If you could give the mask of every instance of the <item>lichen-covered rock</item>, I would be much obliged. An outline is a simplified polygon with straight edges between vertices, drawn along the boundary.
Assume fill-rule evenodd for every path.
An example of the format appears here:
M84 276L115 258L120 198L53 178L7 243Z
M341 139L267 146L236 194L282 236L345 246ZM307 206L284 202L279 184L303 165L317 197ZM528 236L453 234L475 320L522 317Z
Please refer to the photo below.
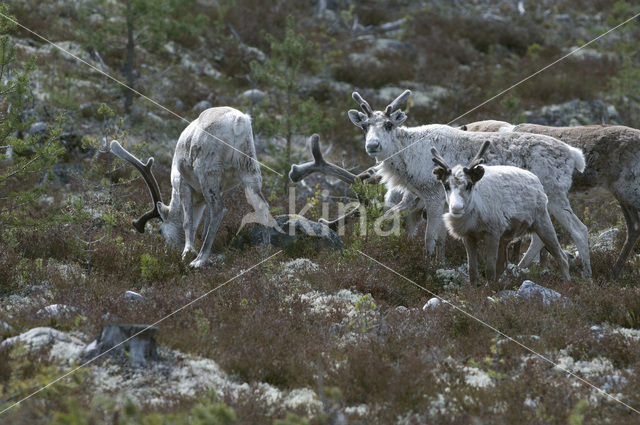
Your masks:
M127 300L131 301L140 302L144 301L144 297L138 293L130 290L127 290L124 295Z
M617 251L617 247L616 247L619 236L622 230L614 227L605 230L596 235L591 237L590 241L591 249L595 251L608 252Z
M526 111L524 114L526 123L531 123L550 126L569 126L599 124L618 124L620 119L617 111L613 105L605 103L599 100L585 101L575 99L565 103L545 106L536 111Z
M256 89L247 90L239 95L239 100L245 100L249 101L253 105L262 103L266 97L266 93L260 90Z
M201 112L212 107L213 106L210 101L206 100L204 100L197 103L192 107L192 111L197 112Z
M81 353L85 344L80 338L64 332L48 327L37 327L29 330L19 335L7 339L0 344L0 349L18 343L24 344L30 351L38 352L42 350L48 350L50 358L69 364L77 360Z
M276 222L282 231L281 232L274 228L269 228L270 236L270 241L273 246L288 249L295 248L301 244L310 243L314 249L328 248L341 250L345 247L337 233L325 225L305 218L301 216L292 214L274 217ZM264 244L263 233L264 226L260 225L254 225L239 234L234 242L234 246L240 249L247 245L256 246Z
M57 319L70 318L78 310L74 307L62 304L54 304L45 307L37 311L36 314L41 317L49 317Z
M443 304L442 300L436 297L433 297L427 301L423 307L423 311L429 311L434 310L439 307Z
M544 305L549 305L554 302L565 302L567 299L557 292L539 285L529 280L525 280L518 290L517 293L518 297L529 300L538 299L542 301Z

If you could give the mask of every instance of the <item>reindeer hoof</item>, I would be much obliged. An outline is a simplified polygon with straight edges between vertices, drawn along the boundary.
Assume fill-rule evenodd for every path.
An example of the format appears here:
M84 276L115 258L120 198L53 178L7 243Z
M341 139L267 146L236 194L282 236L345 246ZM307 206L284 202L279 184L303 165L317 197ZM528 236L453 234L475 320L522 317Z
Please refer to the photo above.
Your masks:
M224 259L224 255L222 254L216 254L211 258L199 258L199 257L193 260L189 265L190 267L195 268L201 268L209 264L217 264L221 263Z
M200 268L204 267L208 262L209 264L209 259L207 258L208 259L195 258L189 265L190 267L195 268Z
M181 257L183 262L184 261L185 261L190 252L191 253L197 254L197 252L192 248L185 248L183 251Z

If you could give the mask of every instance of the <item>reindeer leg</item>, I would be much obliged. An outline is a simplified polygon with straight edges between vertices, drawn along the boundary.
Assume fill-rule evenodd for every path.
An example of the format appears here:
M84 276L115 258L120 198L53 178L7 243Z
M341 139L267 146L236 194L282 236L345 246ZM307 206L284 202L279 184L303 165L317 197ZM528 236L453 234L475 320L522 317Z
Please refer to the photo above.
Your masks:
M496 276L497 280L504 272L506 266L507 252L507 247L510 240L501 238L498 250L497 262L496 267Z
M577 247L583 266L582 276L587 279L591 280L591 273L590 258L588 238L588 229L579 219L572 210L568 198L564 195L559 196L557 193L553 200L549 199L548 207L549 211L558 221L562 226L568 230L573 240Z
M640 235L640 211L632 206L619 200L625 219L627 232L625 241L621 251L612 270L612 276L615 278L618 274L625 263L629 255Z
M263 240L266 246L270 243L270 229L279 227L269 211L269 206L261 191L261 178L254 176L242 180L245 187L245 194L248 202L254 209L254 213L250 213L250 218L246 220L246 222L257 222L262 225ZM245 224L245 218L243 218L241 227Z
M477 256L478 252L477 241L472 237L468 237L463 240L467 256L467 269L470 282L471 285L476 285L478 276L478 267Z
M569 267L567 258L558 241L556 233L550 218L548 214L538 222L534 223L534 230L546 247L556 260L563 276L565 280L570 281Z
M190 251L196 253L193 242L194 243L196 224L194 221L194 215L192 197L192 187L186 182L184 178L181 178L179 185L179 193L183 211L183 228L185 236L185 241L184 248L182 252L182 260L185 260Z
M444 204L444 199L441 197L433 197L430 199L426 199L427 220L427 224L425 232L425 248L427 255L431 257L434 256L436 248L436 243L443 228L442 216Z
M525 268L529 266L540 252L544 245L544 244L537 234L531 234L531 241L529 246L524 256L518 264L518 268Z
M206 234L201 249L196 258L190 264L191 267L199 268L205 265L208 261L216 234L221 221L226 211L223 201L220 188L220 173L204 175L199 178L203 193L205 203L208 209L207 220L205 223Z
M497 268L496 266L498 261L500 242L500 236L495 235L491 235L486 238L486 278L490 284L494 284L497 280Z
M423 211L422 206L420 206L410 211L410 212L406 217L407 236L412 238L416 236L418 232L418 229L422 220L422 213Z

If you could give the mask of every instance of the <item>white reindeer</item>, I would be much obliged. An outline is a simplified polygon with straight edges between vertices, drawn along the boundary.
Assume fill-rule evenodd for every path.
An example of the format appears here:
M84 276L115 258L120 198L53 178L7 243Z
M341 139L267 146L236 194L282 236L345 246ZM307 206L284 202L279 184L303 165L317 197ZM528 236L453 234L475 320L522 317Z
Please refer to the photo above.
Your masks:
M583 174L574 174L572 191L585 191L597 188L603 188L612 194L620 205L626 222L627 233L623 247L612 269L613 277L617 276L640 236L640 130L618 125L595 125L568 127L555 127L532 124L513 125L502 121L481 121L462 126L469 131L510 131L548 135L556 138L570 145L583 150L586 158L586 167Z
M204 210L208 210L204 225L204 240L200 250L190 266L200 268L208 262L217 230L226 211L222 197L223 189L239 182L244 186L247 199L256 212L249 219L270 227L278 227L269 212L269 206L261 192L262 178L256 156L251 125L249 116L231 107L215 107L203 111L197 119L190 123L180 135L173 158L171 172L172 195L168 206L162 202L157 181L152 173L153 157L145 164L123 148L117 141L112 141L110 147L113 154L131 163L142 175L150 190L154 207L132 224L142 234L147 221L153 218L161 218L160 232L168 244L175 247L184 246L182 255L183 261L190 251L196 253L194 246L195 232L202 218ZM270 234L264 229L263 236L267 242Z
M491 143L486 141L474 159L466 166L457 165L451 168L439 154L435 148L431 148L432 159L436 167L432 170L444 187L449 207L448 211L443 217L447 229L452 236L463 241L466 250L468 262L468 272L471 284L477 284L477 273L478 247L483 242L486 254L486 277L489 282L495 282L505 269L507 244L513 239L527 233L535 232L557 260L564 278L570 280L567 258L560 246L547 209L547 198L540 180L531 172L512 166L482 166L483 156Z
M369 105L356 91L352 96L364 113L354 110L348 112L351 121L365 132L365 148L367 153L380 161L377 168L384 182L412 193L425 203L427 214L427 228L425 234L425 247L429 255L434 255L439 235L443 229L441 217L445 200L443 189L428 167L432 159L430 148L435 146L447 161L463 161L471 159L485 140L491 141L491 147L486 156L488 165L511 165L529 170L539 178L549 199L549 211L570 234L576 245L583 261L583 277L591 278L591 270L589 256L587 228L572 211L567 195L572 183L573 170L582 171L586 165L581 151L549 136L519 133L476 133L464 131L443 125L428 125L416 127L401 126L408 116L398 107L410 96L411 91L407 90L382 111L373 111ZM541 247L532 245L519 265L525 267L531 262Z

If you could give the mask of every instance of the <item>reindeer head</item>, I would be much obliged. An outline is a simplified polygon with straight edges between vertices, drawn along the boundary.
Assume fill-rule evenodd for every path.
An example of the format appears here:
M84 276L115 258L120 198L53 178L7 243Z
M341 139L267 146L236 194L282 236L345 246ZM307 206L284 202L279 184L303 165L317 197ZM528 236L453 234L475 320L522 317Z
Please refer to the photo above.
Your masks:
M396 150L392 140L395 130L399 126L408 118L405 112L397 108L408 99L411 94L411 90L405 90L402 94L386 107L384 111L373 111L368 103L356 91L352 95L353 99L359 104L364 113L353 109L348 112L349 117L354 124L365 132L365 148L368 155L375 157L381 156L385 157L394 154Z
M179 248L183 244L184 238L184 233L182 225L183 220L182 211L178 208L172 208L162 202L160 191L157 181L151 170L154 160L153 156L144 163L120 145L118 141L113 140L110 145L111 152L116 156L132 164L141 174L149 189L154 207L132 223L138 232L143 233L146 223L153 218L160 218L162 222L160 226L159 231L168 245Z
M484 161L483 156L490 145L490 141L485 141L480 150L467 166L457 165L451 169L435 148L431 147L432 159L436 166L433 171L437 178L443 185L446 193L449 209L449 213L452 217L457 218L461 217L468 211L473 199L473 191L474 185L484 176L484 167L481 165Z

